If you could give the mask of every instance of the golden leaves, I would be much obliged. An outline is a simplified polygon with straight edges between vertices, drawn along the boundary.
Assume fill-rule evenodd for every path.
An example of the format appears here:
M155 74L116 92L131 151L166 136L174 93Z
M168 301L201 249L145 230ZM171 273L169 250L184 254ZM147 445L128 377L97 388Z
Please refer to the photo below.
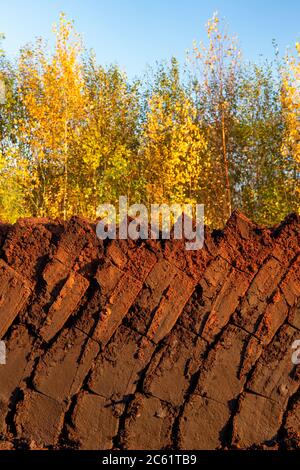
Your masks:
M286 57L287 69L284 70L283 77L282 92L281 97L286 126L286 133L282 148L284 155L292 155L295 161L300 165L300 44L296 42L296 55L290 55Z

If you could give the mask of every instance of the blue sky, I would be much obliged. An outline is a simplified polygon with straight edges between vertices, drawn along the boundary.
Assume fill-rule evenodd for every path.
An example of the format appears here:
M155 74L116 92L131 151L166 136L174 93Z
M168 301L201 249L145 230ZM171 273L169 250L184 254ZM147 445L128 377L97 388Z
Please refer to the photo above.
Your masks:
M228 22L231 32L235 32L239 37L244 57L257 60L260 55L271 58L273 54L272 39L276 39L282 54L287 46L292 46L300 36L300 0L149 0L0 0L0 31L6 35L4 46L9 56L14 57L21 46L39 36L51 39L51 26L58 18L60 11L64 11L68 17L74 19L76 28L83 35L86 46L95 50L99 63L106 64L117 62L132 77L143 72L147 64L154 64L156 60L166 59L173 55L184 61L185 51L191 47L194 39L198 40L205 37L204 25L216 10Z

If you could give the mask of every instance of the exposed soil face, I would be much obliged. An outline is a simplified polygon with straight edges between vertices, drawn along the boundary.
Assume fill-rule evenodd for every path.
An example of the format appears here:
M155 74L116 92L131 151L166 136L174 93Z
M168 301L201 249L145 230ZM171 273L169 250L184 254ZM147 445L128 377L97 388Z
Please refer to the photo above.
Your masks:
M231 216L224 230L212 234L206 229L204 249L192 252L186 251L182 241L111 241L103 243L96 238L94 226L78 218L65 222L37 219L20 220L16 225L0 225L0 337L7 347L7 364L0 366L0 449L30 448L139 449L300 448L300 367L292 363L292 343L300 338L300 266L299 257L300 219L292 214L280 225L272 229L259 227L237 212Z

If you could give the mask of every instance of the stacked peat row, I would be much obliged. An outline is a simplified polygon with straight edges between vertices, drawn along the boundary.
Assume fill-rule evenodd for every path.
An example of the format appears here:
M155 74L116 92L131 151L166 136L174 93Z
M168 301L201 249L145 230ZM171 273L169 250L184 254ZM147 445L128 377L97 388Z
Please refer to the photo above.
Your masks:
M300 367L292 362L292 343L300 338L300 268L299 255L300 223L298 215L290 215L280 225L270 229L258 226L235 211L223 231L211 232L205 229L205 247L197 251L186 251L184 241L98 241L94 225L75 217L66 222L43 219L24 219L13 225L0 224L0 339L5 342L7 353L6 364L0 365L0 449L30 448L130 449L300 448Z

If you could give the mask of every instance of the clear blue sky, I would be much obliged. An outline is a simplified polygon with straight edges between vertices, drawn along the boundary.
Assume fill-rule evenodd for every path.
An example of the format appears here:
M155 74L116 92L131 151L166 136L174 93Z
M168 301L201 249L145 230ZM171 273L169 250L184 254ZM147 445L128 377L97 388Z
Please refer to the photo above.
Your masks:
M127 71L130 77L143 72L147 64L154 64L156 60L167 59L173 54L183 61L187 49L191 48L193 40L204 38L204 25L216 10L228 21L231 30L239 36L244 56L248 59L257 59L261 53L265 57L272 57L272 38L276 39L283 54L287 45L292 46L300 36L300 0L294 0L0 0L0 31L6 34L4 46L9 56L14 57L21 46L39 36L49 39L51 35L51 26L58 18L60 11L64 11L68 17L74 19L76 28L83 35L86 46L95 50L99 63L106 64L116 62Z

